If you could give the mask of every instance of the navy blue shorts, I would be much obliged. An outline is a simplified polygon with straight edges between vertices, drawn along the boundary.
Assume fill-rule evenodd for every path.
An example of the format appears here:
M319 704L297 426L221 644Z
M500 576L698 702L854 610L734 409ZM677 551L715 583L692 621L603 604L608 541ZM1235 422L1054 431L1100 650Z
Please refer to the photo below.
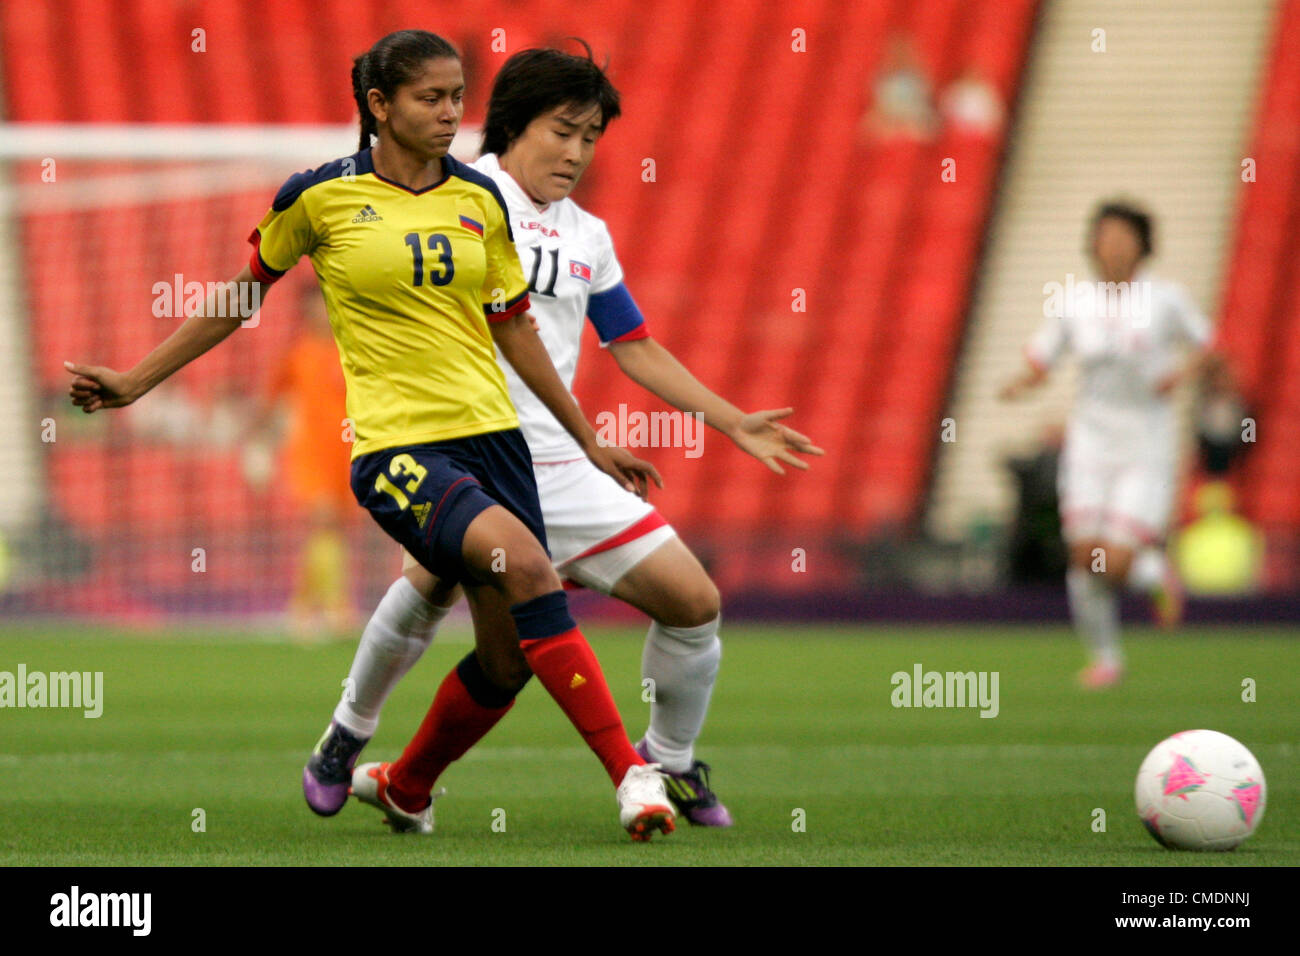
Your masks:
M442 441L388 448L363 455L352 461L351 486L355 497L390 537L402 545L422 566L446 582L472 580L463 560L462 543L466 530L476 516L493 505L503 505L530 529L545 549L548 544L529 450L518 428Z

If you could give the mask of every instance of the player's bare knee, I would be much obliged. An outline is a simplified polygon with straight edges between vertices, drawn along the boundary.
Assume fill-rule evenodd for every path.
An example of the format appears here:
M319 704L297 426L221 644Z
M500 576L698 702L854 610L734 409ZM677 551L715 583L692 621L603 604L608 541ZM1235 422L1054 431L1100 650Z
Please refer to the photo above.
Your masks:
M512 561L507 561L499 576L498 586L513 603L520 603L560 589L562 585L549 557L540 547L520 554Z
M702 626L716 619L720 613L720 594L710 578L704 575L701 581L693 582L692 586L681 593L674 595L670 605L659 619L661 623L668 626L689 628Z
M405 551L402 574L425 600L440 606L449 606L457 597L455 582L444 582L426 569Z

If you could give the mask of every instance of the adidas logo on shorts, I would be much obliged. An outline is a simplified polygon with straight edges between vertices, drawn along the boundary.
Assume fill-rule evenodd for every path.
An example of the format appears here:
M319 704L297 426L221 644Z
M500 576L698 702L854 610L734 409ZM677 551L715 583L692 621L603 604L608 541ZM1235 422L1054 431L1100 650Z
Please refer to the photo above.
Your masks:
M383 221L381 216L376 212L370 204L366 204L360 211L358 215L351 220L354 223L374 222Z

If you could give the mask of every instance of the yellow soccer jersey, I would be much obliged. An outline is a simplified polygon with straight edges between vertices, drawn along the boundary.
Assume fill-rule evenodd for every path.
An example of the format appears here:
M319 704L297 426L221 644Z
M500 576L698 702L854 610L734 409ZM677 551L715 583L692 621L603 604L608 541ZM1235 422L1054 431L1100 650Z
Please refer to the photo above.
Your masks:
M304 254L310 257L326 302L345 377L347 414L356 429L352 458L383 448L463 437L519 425L487 323L504 320L528 309L528 295L502 196L491 179L449 156L444 158L442 180L417 192L377 175L368 149L289 178L252 236L251 270L261 282L274 282Z

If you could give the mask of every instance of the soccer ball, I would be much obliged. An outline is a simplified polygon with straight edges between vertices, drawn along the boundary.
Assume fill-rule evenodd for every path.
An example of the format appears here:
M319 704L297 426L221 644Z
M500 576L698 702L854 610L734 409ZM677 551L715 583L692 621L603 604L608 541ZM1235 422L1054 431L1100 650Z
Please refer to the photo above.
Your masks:
M1138 772L1135 788L1137 811L1144 825L1157 842L1169 849L1200 850L1231 850L1252 834L1265 814L1266 788L1263 772L1253 755L1236 739L1219 732L1203 729L1180 732L1159 743L1146 757Z

